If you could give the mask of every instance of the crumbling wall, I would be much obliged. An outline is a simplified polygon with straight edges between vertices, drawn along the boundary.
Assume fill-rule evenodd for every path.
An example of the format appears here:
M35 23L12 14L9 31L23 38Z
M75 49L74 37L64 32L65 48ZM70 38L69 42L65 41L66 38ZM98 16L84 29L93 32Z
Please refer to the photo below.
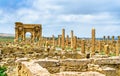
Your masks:
M59 60L48 60L42 59L35 62L36 63L37 63L44 68L46 68L49 72L53 74L53 73L57 73L60 72L60 65Z
M87 71L88 66L87 65L92 62L91 61L90 59L66 59L61 61L61 66L60 70L63 71L69 71L82 72Z
M58 76L56 75L66 74L63 76L69 76L70 73L64 73L67 72L74 72L73 76L75 74L76 74L75 76L80 73L82 74L84 72L89 72L89 71L102 73L103 75L104 76L120 76L120 58L118 57L109 57L107 58L99 58L83 59L71 59L55 60L50 60L44 59L36 60L29 62L22 62L19 64L18 65L18 70L17 70L19 75L22 76L41 76L41 73L44 76ZM95 74L91 73L94 74L90 76L92 76ZM82 76L84 76L83 74Z
M41 67L38 63L30 62L25 62L27 61L23 62L19 62L18 60L17 65L17 75L20 76L49 76L50 74L46 68Z

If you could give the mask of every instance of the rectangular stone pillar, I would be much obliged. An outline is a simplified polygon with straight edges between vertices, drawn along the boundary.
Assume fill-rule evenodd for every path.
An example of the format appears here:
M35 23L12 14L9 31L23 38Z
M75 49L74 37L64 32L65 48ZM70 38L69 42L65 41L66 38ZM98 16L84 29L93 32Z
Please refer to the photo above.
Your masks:
M69 36L67 34L66 41L66 47L70 46L69 45Z
M99 54L102 50L102 43L103 42L99 41L99 46L98 48Z
M116 56L119 56L120 50L120 37L119 35L116 45Z
M18 34L18 29L19 28L15 27L15 42L18 42L19 37Z
M73 30L71 30L71 48L73 48Z
M106 56L107 54L108 56L110 52L109 49L109 45L105 45L104 48Z
M103 36L104 45L105 44L107 44L107 40L106 36Z
M55 47L55 40L54 35L52 35L52 39L53 47Z
M61 47L61 35L58 35L58 46Z
M107 36L107 44L111 43L110 42L110 36Z
M118 36L118 40L120 40L120 36Z
M72 43L74 43L73 48L74 51L76 51L77 47L77 37L75 36L74 35L73 40L74 42Z
M106 37L104 35L103 38L104 42L106 39Z
M107 40L109 41L110 40L110 36L108 36Z
M23 30L23 41L25 41L25 32Z
M85 40L83 39L81 43L82 47L81 45L81 53L85 54Z
M64 51L65 47L65 29L62 29L62 48Z
M114 36L112 36L112 42L114 42Z
M92 28L92 55L96 54L95 53L95 28Z
M32 33L32 41L33 43L35 39L35 35L33 31Z

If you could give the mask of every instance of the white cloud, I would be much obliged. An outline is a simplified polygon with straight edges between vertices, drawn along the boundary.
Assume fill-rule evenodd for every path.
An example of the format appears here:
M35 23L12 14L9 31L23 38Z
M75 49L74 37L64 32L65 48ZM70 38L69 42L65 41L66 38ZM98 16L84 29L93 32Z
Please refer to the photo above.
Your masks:
M91 35L91 28L94 27L96 28L97 34L98 37L102 37L104 35L117 35L119 31L120 26L119 25L120 19L116 19L116 15L115 17L111 12L106 11L98 12L94 14L89 13L90 12L88 10L84 10L84 8L87 9L86 7L82 7L78 5L79 3L78 1L78 3L74 1L65 1L45 0L34 0L36 1L31 0L27 0L27 1L26 5L30 7L21 7L13 11L12 13L8 11L9 12L3 11L5 10L0 10L0 16L1 14L0 21L0 25L5 25L4 29L7 28L6 29L10 30L11 29L13 30L9 33L13 33L14 29L14 22L19 21L23 22L24 23L38 23L43 24L43 35L46 36L50 36L53 34L55 34L56 37L59 34L61 34L61 29L64 28L66 29L66 34L69 34L70 36L70 30L74 30L75 35L79 36L80 37L90 37ZM77 9L78 12L80 11L79 10L82 12L84 11L88 11L88 13L86 14L81 13L75 13L76 11L71 11L74 10L75 9L71 7L79 7L83 9L81 9ZM82 1L82 6L84 6L85 1ZM66 11L70 13L67 13L69 14L64 13ZM58 4L62 2L64 4ZM75 12L73 13L71 13L70 11ZM95 0L95 5L97 4ZM63 8L66 7L70 9ZM101 4L103 3L105 2L101 2ZM3 30L0 31L1 32L3 32ZM94 2L90 3L93 4ZM73 2L73 5L69 5L72 4ZM105 4L107 4L106 1ZM8 26L10 27L8 28L5 27L9 27ZM99 8L98 10L100 11ZM92 12L94 12L93 10Z
M31 0L32 2L31 8L35 9L36 10L40 11L40 13L49 14L53 14L58 11L62 9L62 6L54 4L54 0L37 0L33 1Z

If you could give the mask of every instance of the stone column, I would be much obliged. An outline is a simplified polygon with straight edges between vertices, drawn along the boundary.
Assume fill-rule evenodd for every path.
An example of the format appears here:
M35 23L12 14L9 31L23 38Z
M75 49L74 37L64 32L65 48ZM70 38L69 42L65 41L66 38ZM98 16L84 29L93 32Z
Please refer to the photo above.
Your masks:
M108 55L109 55L110 51L109 53L109 45L105 45L104 47L105 51L105 54Z
M85 54L85 40L83 39L81 43L82 47L81 45L81 53Z
M103 40L106 45L107 43L106 36L103 36Z
M114 42L114 36L112 36L112 42Z
M99 41L99 45L98 49L99 53L100 53L102 49L102 45L101 41Z
M110 36L108 36L107 40L110 40Z
M55 39L53 34L52 37L53 47L55 47Z
M58 46L61 47L61 35L58 35Z
M104 42L106 39L106 37L104 35L103 38Z
M120 50L120 37L119 35L118 40L116 46L116 56L119 56Z
M49 51L48 47L49 45L48 39L47 41L46 39L45 47L45 51Z
M16 25L15 30L15 42L18 42L19 37L18 34L18 27Z
M32 41L33 43L35 39L35 35L33 31L32 34L33 38L32 36Z
M66 47L68 47L69 41L69 36L67 34L66 41Z
M96 54L95 53L95 28L92 28L92 55Z
M25 41L25 31L23 29L23 41Z
M73 48L73 30L71 30L71 48Z
M120 40L120 36L118 36L118 40Z
M65 29L62 29L62 48L64 51L65 47Z
M111 43L110 42L110 36L108 36L107 39L107 44Z
M42 37L42 25L40 25L39 28L39 33L38 31L39 37L38 35L40 41Z
M21 32L20 31L24 28L18 28L23 26L23 23L19 22L15 22L15 43L17 41L18 43L19 38L19 34L17 34Z
M73 49L75 52L77 48L77 37L75 35L73 38L74 43L73 41L74 44Z

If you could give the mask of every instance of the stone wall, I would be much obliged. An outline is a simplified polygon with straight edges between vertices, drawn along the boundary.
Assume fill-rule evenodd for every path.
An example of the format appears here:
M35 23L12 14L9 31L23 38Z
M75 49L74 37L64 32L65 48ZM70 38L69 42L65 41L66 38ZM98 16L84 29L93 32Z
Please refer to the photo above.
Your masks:
M17 65L18 63L17 68L17 75L20 76L49 76L50 74L47 69L42 67L37 63L32 62L28 62L24 61L26 62L21 62L21 64L18 60Z
M42 73L42 76L62 76L64 73L64 76L70 76L70 74L71 73L72 73L71 75L78 76L86 76L89 71L103 73L99 76L120 76L120 58L118 57L110 57L106 58L99 58L83 59L69 59L57 60L53 60L43 59L37 60L26 62L27 61L21 62L19 63L17 67L18 68L17 73L21 76L41 76ZM92 73L91 76L98 76L100 75L96 75ZM83 75L81 74L86 73Z
M61 66L60 70L63 71L73 71L80 72L87 71L87 64L91 63L91 60L89 59L66 59L61 61Z
M45 68L51 73L56 73L60 72L60 64L58 60L49 60L41 59L35 62L36 63L37 63L44 68Z

